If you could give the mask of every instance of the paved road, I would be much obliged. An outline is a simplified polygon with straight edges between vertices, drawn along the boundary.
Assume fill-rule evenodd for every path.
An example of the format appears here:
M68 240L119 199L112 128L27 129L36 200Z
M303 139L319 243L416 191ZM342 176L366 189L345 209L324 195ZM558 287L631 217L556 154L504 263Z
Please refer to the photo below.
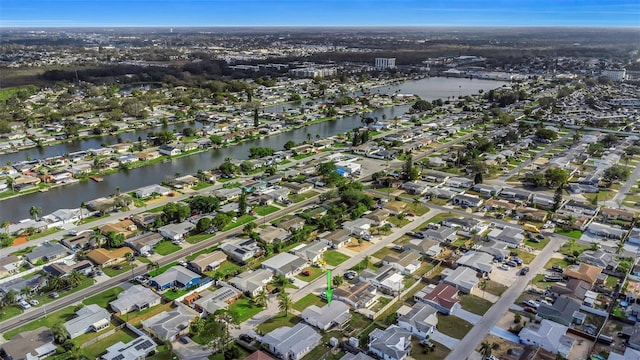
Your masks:
M87 297L116 286L123 282L127 282L132 276L131 272L127 272L102 282L99 282L87 289L60 298L46 305L46 312L49 313L62 309L82 300ZM181 260L190 254L212 246L230 237L240 234L242 231L242 226L231 230L217 234L207 239L171 254L162 257L158 262L161 266L177 260ZM0 323L0 334L12 328L36 319L44 315L45 307L41 306L27 311L20 315L4 321ZM268 215L265 217L265 221L270 221L289 213L296 211L304 207L317 201L315 196ZM133 270L133 275L141 275L148 271L145 266L139 266Z
M623 204L624 198L634 184L636 180L640 177L640 164L638 164L630 175L628 179L622 187L617 192L613 199L602 202L607 206L615 208Z
M448 360L456 360L465 359L472 354L489 332L506 313L510 307L525 289L528 284L538 273L542 272L545 264L551 258L552 254L558 250L565 240L560 238L554 239L557 236L552 236L552 240L529 265L531 271L526 276L519 276L518 280L510 287L509 287L501 297L485 314L479 321L450 353L446 358Z

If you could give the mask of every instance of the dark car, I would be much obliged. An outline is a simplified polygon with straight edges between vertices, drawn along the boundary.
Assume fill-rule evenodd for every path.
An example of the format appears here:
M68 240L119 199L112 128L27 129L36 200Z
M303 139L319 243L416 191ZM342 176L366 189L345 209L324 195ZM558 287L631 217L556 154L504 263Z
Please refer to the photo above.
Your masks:
M537 310L534 308L533 307L525 306L524 309L525 312L528 312L533 314L537 314Z
M521 269L519 273L524 276L525 275L529 272L529 268L527 267L525 267Z
M276 287L276 289L275 287L272 291L271 289L271 294L276 294L280 292L280 289Z
M241 334L239 337L239 339L245 342L250 344L253 340L249 335L245 334Z
M188 344L190 340L187 336L183 336L179 338L179 341L184 344Z
M564 270L561 266L557 265L553 265L551 269L552 269L552 271L558 272L562 273Z

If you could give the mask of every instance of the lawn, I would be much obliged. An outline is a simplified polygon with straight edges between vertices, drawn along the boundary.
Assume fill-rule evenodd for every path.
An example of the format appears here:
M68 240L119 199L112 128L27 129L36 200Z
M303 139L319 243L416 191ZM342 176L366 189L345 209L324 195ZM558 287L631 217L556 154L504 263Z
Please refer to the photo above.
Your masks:
M137 266L134 262L134 264L121 264L119 269L115 269L114 267L107 267L102 269L105 275L106 275L110 277L114 277L131 270L131 269L136 267Z
M63 309L53 313L49 313L46 317L42 317L36 320L23 325L12 329L4 333L3 336L7 341L12 338L16 335L20 333L33 330L38 328L44 326L49 328L56 324L61 324L75 317L74 306L70 306Z
M263 310L262 307L257 306L253 301L245 297L239 299L230 305L228 309L229 311L234 317L239 324L251 318Z
M421 229L425 227L430 224L437 224L441 223L444 219L452 215L448 213L439 213L441 214L437 214L426 221L418 227L415 229L417 230Z
M544 237L546 238L541 240L538 243L527 240L525 241L525 245L529 246L534 249L539 250L543 250L550 241L550 238L548 237Z
M274 317L260 324L256 329L259 334L265 334L275 329L283 326L287 326L292 327L301 321L300 317L290 313L286 315L282 312Z
M236 222L234 224L233 222L226 225L222 230L222 231L226 231L243 225L252 221L256 219L256 218L257 217L246 214L237 218Z
M325 306L326 302L318 296L317 296L313 294L308 294L295 303L293 304L292 308L301 312L309 306L314 305L316 305L320 307Z
M497 296L501 296L508 288L508 287L499 283L490 280L487 281L487 286L485 290L485 291L489 293Z
M451 315L445 315L438 313L437 315L438 319L437 330L444 334L452 337L458 339L462 339L470 330L473 326L472 324L466 321Z
M531 284L536 287L543 290L547 288L548 285L553 284L553 283L548 282L544 281L545 277L544 274L537 274L532 281Z
M192 190L196 190L194 191L201 190L207 188L211 186L213 186L213 184L206 182L199 181L196 185L192 187Z
M90 359L95 359L105 352L108 347L118 342L127 343L138 337L129 331L128 329L124 328L117 331L113 334L91 345L82 347L81 352L83 355Z
M85 305L96 304L103 308L108 308L108 304L113 300L117 299L117 295L124 290L120 287L115 287L93 296L85 299L83 302Z
M293 194L289 196L289 199L295 203L297 203L303 201L319 194L319 192L311 190L307 191L300 194Z
M559 252L565 255L570 256L574 256L574 253L578 253L580 254L586 250L587 250L591 247L590 246L581 244L575 241L568 241L560 247Z
M339 265L348 259L350 257L346 255L341 253L336 250L330 250L325 252L324 252L323 256L327 264L333 266L337 266Z
M191 244L194 244L204 240L211 237L213 235L205 233L195 234L197 235L191 235L187 237L185 241Z
M325 270L321 268L315 267L307 267L302 271L306 270L310 272L310 276L305 276L301 273L295 276L299 279L306 282L310 282L321 276L325 273Z
M157 305L143 310L129 313L120 316L120 318L127 321L134 326L138 326L142 321L152 317L162 312L171 310L174 303L171 302L163 304Z
M519 249L516 250L519 258L522 259L525 264L529 264L535 259L536 255L532 253Z
M229 260L226 260L221 263L219 267L211 271L206 272L204 273L210 277L213 277L216 272L219 272L225 275L229 274L238 270L242 267L241 266Z
M493 304L489 301L479 297L472 295L464 295L460 297L460 301L462 308L468 311L478 315L484 315L489 309Z
M558 265L564 268L566 268L570 265L572 265L567 261L563 259L553 258L549 260L544 266L545 269L551 269L553 265Z
M396 227L402 227L412 222L405 217L401 219L400 219L396 216L392 216L387 219L389 223L393 224Z
M193 260L200 255L210 253L218 249L217 245L213 247L204 249L192 254L188 255L186 258L187 261L191 261Z
M569 237L575 239L579 239L582 235L582 231L578 230L565 231L561 229L558 227L557 226L554 232L557 234Z
M615 287L619 280L617 277L612 276L608 276L605 282L605 284L607 287L612 289L615 288Z
M421 216L425 214L430 210L428 207L421 205L413 205L413 204L408 207L416 216Z
M371 255L379 259L382 259L388 255L395 255L399 254L399 252L389 247L384 247L379 250L375 253Z
M279 210L281 208L279 208L275 206L257 206L252 209L256 212L257 215L261 216L265 216L270 214Z
M592 203L597 200L597 201L601 202L602 201L607 201L613 199L616 193L615 191L600 191L597 193L588 193L582 194L587 200L588 202Z
M149 275L152 277L158 276L166 271L170 268L178 264L176 261L174 261L159 268L149 272Z
M4 307L0 312L0 321L3 321L18 315L22 313L22 310L16 306L15 305L11 305L11 306Z
M180 250L181 248L180 246L172 243L171 241L164 240L160 242L154 247L154 252L155 252L160 255L164 256Z
M435 341L431 340L430 341L436 348L432 351L427 350L424 346L420 345L420 339L416 337L412 337L413 349L412 348L413 359L444 360L451 351L443 345Z

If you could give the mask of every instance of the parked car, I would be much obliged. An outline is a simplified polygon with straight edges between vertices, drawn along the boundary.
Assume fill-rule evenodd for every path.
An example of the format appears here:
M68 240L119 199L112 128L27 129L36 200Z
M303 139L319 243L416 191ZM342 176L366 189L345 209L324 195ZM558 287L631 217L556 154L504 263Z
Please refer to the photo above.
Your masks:
M536 301L532 300L527 300L523 302L524 305L535 308L537 309L540 305L540 303Z
M564 270L561 266L557 265L553 265L551 269L553 271L562 273Z
M39 305L39 301L35 299L33 299L29 301L29 304L33 306L37 306Z
M542 234L538 234L537 236L536 234L536 238L542 240L546 239L544 238L546 237Z
M519 273L521 274L519 275L525 275L529 272L529 268L527 267L525 267L521 269Z
M304 276L310 276L311 274L309 270L304 270L300 273Z
M18 300L18 305L24 310L31 308L31 305L24 300L20 300L19 302Z
M518 266L517 262L516 262L512 260L508 260L510 261L505 262L505 264L512 267L516 267Z
M514 258L513 256L511 260L515 262L518 266L523 264L523 260L516 256Z
M59 296L59 294L57 292L53 292L48 295L52 298L58 298Z
M249 343L253 342L253 338L252 338L247 334L240 334L239 339L245 342L251 344Z
M525 306L524 309L525 312L528 312L533 314L537 314L537 310L534 308L527 306Z
M505 264L501 264L499 267L499 269L508 271L511 268Z

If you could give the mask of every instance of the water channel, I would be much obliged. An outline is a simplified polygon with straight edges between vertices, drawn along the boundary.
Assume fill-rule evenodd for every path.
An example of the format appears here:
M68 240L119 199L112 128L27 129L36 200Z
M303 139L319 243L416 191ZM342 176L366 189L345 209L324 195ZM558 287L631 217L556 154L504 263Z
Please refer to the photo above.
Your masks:
M33 204L43 209L43 215L62 208L77 208L83 202L114 193L117 187L125 191L160 182L177 174L188 174L217 167L228 157L247 160L250 147L269 147L280 150L287 141L292 140L297 143L305 141L309 133L314 140L317 134L323 138L346 132L361 125L360 116L356 115L332 121L321 122L275 135L246 142L226 148L212 150L176 159L166 162L105 176L102 183L90 181L73 184L53 189L43 193L38 192L0 201L0 219L14 221L29 217L29 209ZM416 94L427 101L452 96L476 94L480 89L487 90L502 86L505 82L454 78L428 78L392 86L377 88L370 92ZM82 149L97 148L103 143L116 143L116 136L106 136L101 139L96 138L56 145L52 149L44 148L39 150L57 155ZM368 116L382 118L384 113L387 119L404 114L410 105L402 105L372 111ZM145 133L154 129L117 135L122 139L136 141L139 135L145 139ZM293 108L296 104L287 104L277 109L267 109L267 111L280 111L284 108ZM0 158L0 164L8 161L3 154ZM194 124L177 124L176 129ZM34 153L34 158L49 156ZM26 159L23 153L20 160Z

